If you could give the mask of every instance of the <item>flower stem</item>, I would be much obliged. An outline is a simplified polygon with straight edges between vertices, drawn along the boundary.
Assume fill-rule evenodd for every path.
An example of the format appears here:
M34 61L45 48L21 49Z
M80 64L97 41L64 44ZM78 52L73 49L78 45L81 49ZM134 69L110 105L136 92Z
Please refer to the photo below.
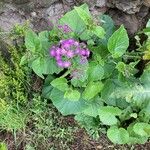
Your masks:
M60 77L63 78L70 74L70 72L72 71L68 70Z

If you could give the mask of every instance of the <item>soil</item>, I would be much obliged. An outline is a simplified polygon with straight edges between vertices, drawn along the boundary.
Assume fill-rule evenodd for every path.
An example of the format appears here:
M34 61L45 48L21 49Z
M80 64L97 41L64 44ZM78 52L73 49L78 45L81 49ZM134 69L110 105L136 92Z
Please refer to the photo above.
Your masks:
M94 140L89 137L84 129L79 128L73 135L74 135L74 140L67 146L71 149L69 150L150 150L150 142L144 143L146 144L138 145L138 144L133 146L123 145L115 145L110 142L104 134L103 133L99 139L100 140ZM13 133L5 132L0 132L0 140L6 142L8 147L8 150L16 150L14 142L14 136L11 134ZM17 150L24 150L24 144L26 139L24 138L22 133L17 133L17 137L18 135L20 138L20 143L17 148ZM67 125L72 126L77 125L77 124L72 117L68 116L70 117L65 117L63 121L62 119L62 123L69 124ZM59 141L52 140L53 144L51 145L60 145L62 144L57 142ZM66 150L64 149L58 149L61 150ZM39 149L42 150L46 150L44 149Z

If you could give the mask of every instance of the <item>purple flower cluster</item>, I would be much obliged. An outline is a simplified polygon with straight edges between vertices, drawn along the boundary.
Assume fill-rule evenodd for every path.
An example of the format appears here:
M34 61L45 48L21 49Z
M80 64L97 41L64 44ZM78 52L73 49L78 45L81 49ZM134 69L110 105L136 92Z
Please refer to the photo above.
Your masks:
M67 25L58 25L58 28L64 32L64 33L68 33L72 31L70 27Z
M56 61L58 66L64 68L69 68L71 66L72 62L71 59L77 56L80 56L81 58L81 62L86 60L83 60L83 58L85 59L90 56L90 51L87 49L85 44L81 43L78 42L73 39L68 39L64 40L61 40L58 45L59 46L52 46L50 50L50 55L55 58ZM65 58L65 60L62 59ZM84 48L83 46L84 44Z

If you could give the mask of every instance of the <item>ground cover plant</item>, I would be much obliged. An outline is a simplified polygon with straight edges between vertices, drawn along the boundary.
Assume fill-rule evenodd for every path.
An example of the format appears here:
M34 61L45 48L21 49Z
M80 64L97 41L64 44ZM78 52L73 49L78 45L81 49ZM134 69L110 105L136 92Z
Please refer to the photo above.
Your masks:
M112 19L106 15L100 15L97 19L93 19L86 4L84 4L65 14L57 23L53 25L52 30L36 33L25 26L16 26L15 31L16 36L20 38L24 37L25 45L18 49L22 51L17 52L15 48L11 48L12 59L5 61L2 56L0 60L1 64L0 69L1 78L0 85L1 89L0 94L0 129L13 132L16 149L18 148L17 130L23 135L20 142L27 149L45 149L49 148L60 149L69 149L68 145L73 139L73 133L77 127L67 127L60 121L62 116L53 108L52 103L63 116L73 116L80 126L86 129L87 133L95 139L99 139L101 134L106 134L110 141L116 144L142 144L148 141L150 134L150 113L149 109L150 105L150 94L149 90L150 74L150 67L149 63L150 55L149 43L150 39L150 22L148 21L146 28L141 31L135 36L136 42L136 49L130 47L128 34L124 26L115 27ZM36 82L37 78L43 84L41 92L35 93L32 86L31 82ZM56 139L63 144L60 146L55 144L54 139ZM5 150L6 145L2 142L0 146ZM32 71L41 78L33 76Z
M101 132L106 133L109 139L115 144L128 144L145 143L148 139L150 135L150 123L149 125L150 113L149 109L150 105L149 78L150 71L149 58L149 36L150 38L149 22L147 23L147 27L143 31L138 33L136 37L137 43L137 49L128 51L129 43L128 33L123 25L116 29L113 22L109 16L104 15L99 17L99 21L93 19L86 4L79 7L76 7L71 11L67 13L59 20L57 25L54 25L52 31L44 31L37 34L30 30L26 31L25 42L27 50L21 61L21 65L28 64L38 76L44 79L45 81L42 92L42 96L52 101L54 105L63 116L71 115L75 115L75 118L81 126L85 128L91 136L98 138ZM140 37L141 33L145 35L145 41L141 42ZM143 69L139 67L140 62L144 62Z

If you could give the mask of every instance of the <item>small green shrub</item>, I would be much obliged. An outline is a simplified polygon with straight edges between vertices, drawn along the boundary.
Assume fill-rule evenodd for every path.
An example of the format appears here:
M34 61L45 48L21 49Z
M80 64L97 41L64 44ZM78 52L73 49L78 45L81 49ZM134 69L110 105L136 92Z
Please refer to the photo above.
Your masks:
M0 150L7 150L7 147L5 143L1 142L0 143Z

